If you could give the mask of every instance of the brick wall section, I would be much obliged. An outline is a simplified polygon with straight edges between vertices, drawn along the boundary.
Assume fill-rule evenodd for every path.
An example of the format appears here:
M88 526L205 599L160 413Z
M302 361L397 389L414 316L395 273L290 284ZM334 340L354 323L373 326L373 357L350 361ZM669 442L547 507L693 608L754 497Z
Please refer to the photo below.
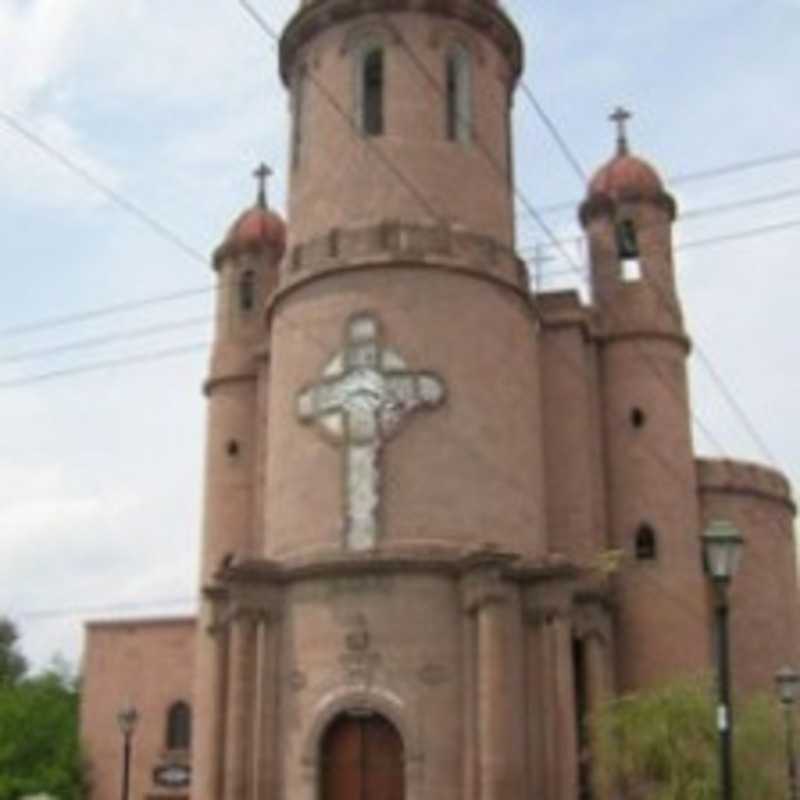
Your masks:
M118 711L129 702L136 708L140 716L133 738L131 782L131 798L142 800L154 792L158 796L176 794L155 789L152 778L153 768L173 760L188 761L188 753L167 753L165 748L166 716L169 705L181 700L193 704L194 649L196 624L194 618L175 618L88 623L84 656L81 719L82 738L90 770L91 800L111 800L119 796L122 772L122 738L116 718Z

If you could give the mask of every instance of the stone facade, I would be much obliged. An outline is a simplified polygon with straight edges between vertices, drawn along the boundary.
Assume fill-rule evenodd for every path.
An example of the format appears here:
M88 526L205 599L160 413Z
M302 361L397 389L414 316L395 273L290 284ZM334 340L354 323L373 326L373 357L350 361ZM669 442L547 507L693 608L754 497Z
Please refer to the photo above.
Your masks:
M194 716L192 800L340 800L328 785L327 736L338 720L380 716L402 740L402 796L412 800L574 800L585 785L591 743L581 722L604 698L712 668L710 603L699 537L706 523L724 517L739 526L749 542L742 573L734 588L733 676L743 692L767 687L777 667L800 660L791 492L783 476L757 466L696 459L692 444L686 363L691 347L676 294L671 241L676 205L652 167L630 155L623 135L616 154L591 183L579 214L589 243L594 296L587 305L574 292L532 293L514 242L509 104L523 59L520 37L508 17L489 0L308 0L289 24L281 46L281 71L294 102L288 230L262 201L235 223L214 260L219 279L216 336L206 388L209 418L199 624L160 622L91 626L87 642L85 735L96 778L93 800L114 797L120 777L114 721L116 686L127 685L143 713L134 762L134 798L174 796L153 785L165 705L172 696L191 697ZM445 123L455 105L471 123L459 141ZM448 65L454 47L467 54L468 74Z

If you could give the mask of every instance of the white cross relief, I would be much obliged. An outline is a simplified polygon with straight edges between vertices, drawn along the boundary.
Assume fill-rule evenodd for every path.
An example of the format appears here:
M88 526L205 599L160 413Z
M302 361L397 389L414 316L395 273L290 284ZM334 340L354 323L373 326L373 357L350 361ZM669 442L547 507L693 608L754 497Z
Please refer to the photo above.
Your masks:
M347 322L344 348L324 367L322 381L301 390L297 399L298 417L306 424L316 423L344 449L345 483L345 543L349 550L367 550L374 547L380 534L378 515L380 488L380 453L383 445L398 429L403 421L416 409L436 407L444 401L445 385L441 378L430 372L410 372L399 354L380 343L380 327L377 318L369 313L360 313Z

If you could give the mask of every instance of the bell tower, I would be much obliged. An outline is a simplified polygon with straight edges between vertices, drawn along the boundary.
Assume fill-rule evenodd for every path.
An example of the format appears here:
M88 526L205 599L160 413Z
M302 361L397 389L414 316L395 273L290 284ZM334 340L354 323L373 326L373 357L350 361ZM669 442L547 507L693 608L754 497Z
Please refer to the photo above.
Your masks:
M597 313L601 401L602 405L609 522L609 545L623 555L626 567L619 576L618 677L621 690L630 690L652 685L677 674L696 674L705 670L711 649L699 536L700 526L686 364L690 348L676 291L672 247L672 229L677 207L652 165L631 154L625 127L631 113L619 108L611 117L618 129L616 155L594 175L579 214L589 242L593 292ZM675 648L665 629L692 645Z

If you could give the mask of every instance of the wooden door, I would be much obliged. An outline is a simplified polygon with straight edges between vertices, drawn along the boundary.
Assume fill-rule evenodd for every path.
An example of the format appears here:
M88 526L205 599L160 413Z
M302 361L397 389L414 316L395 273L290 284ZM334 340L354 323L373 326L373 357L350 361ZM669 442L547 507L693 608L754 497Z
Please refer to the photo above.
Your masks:
M377 714L365 715L343 715L335 719L326 732L322 742L321 800L405 800L403 746L402 741L397 731L389 721Z

